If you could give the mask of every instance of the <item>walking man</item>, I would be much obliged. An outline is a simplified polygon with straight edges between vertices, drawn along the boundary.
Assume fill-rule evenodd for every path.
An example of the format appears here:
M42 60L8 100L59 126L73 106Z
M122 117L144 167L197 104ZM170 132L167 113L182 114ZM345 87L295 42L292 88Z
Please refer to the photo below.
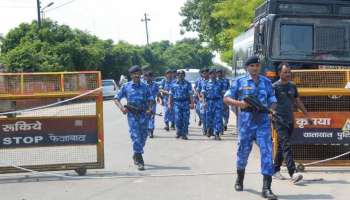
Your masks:
M199 100L198 105L199 113L201 117L200 117L202 121L202 131L203 135L207 135L207 126L206 121L207 123L205 112L206 114L206 108L204 105L203 101L203 97L201 96L201 92L204 84L209 80L209 69L206 68L202 70L202 77L196 84L194 88L195 91Z
M136 65L131 67L128 71L130 75L132 80L129 82L125 83L116 95L114 101L117 106L123 114L127 114L129 130L130 135L133 147L133 156L134 164L137 166L138 170L144 170L144 162L142 154L144 153L144 148L148 134L148 127L149 117L151 113L153 98L146 84L142 83L140 79L142 73L140 67ZM123 106L120 102L122 98L126 98L127 102L127 106Z
M169 105L169 109L170 108L174 107L175 118L176 134L176 138L180 138L180 137L185 140L187 140L189 120L190 114L190 109L194 108L192 89L191 83L185 80L185 72L181 69L178 73L177 81L174 83L170 91Z
M244 98L251 95L255 97L265 106L271 108L275 108L277 101L272 86L271 81L267 78L259 74L260 68L260 62L258 56L251 56L245 62L245 64L248 74L233 81L230 89L226 92L224 100L226 104L240 108L238 120L238 139L237 162L237 178L234 186L236 191L243 191L243 183L247 161L253 145L253 141L255 140L260 149L261 163L261 172L263 176L263 180L262 197L272 200L278 199L271 190L272 177L274 169L272 154L272 146L271 125L269 117L267 112L255 112L244 100Z
M290 138L293 131L294 125L294 117L293 113L295 109L295 106L301 110L306 117L309 124L313 123L306 109L299 96L297 88L295 84L291 82L291 69L287 63L281 63L278 68L278 72L280 79L273 84L273 86L276 96L277 100L277 104L276 113L285 121L283 122L289 126L287 128L278 122L274 123L278 138L278 148L276 156L275 155L274 166L275 172L273 176L274 178L282 180L287 179L280 173L280 169L283 161L285 159L286 164L291 181L295 183L299 182L303 177L296 169L295 163L292 156L292 151L290 142Z
M230 80L226 78L225 77L225 71L222 69L218 69L217 72L217 77L218 81L222 84L225 91L229 90L230 84ZM230 109L228 105L224 104L223 111L223 121L224 131L227 131L227 127L229 119Z
M158 101L159 95L159 87L156 82L153 81L153 73L150 71L146 71L144 74L144 79L145 83L148 87L152 96L153 100L152 107L152 113L149 120L148 129L149 137L152 138L154 137L155 122L156 104L156 98Z
M172 72L170 69L165 72L165 79L160 83L159 90L160 93L162 98L163 111L164 115L164 121L165 125L164 129L167 131L169 131L169 124L174 125L174 114L173 109L169 107L169 103L168 103L170 91L174 82Z
M200 72L200 78L198 78L195 82L193 90L194 90L194 97L195 109L197 116L198 114L199 119L198 126L201 126L203 121L201 111L201 103L199 98L200 96L200 92L202 91L198 91L199 88L202 80L204 79L204 76L207 70L208 69L201 69Z
M216 70L214 69L210 69L209 74L209 80L203 85L201 93L202 93L203 98L202 100L206 108L205 119L207 120L206 123L207 129L208 131L207 136L210 137L214 133L215 140L221 140L220 135L223 131L223 95L225 91L223 84L216 79Z

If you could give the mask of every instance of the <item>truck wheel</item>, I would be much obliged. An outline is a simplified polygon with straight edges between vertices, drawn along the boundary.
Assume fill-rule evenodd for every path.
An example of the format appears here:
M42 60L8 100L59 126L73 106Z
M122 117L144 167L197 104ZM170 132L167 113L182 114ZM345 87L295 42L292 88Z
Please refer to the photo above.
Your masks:
M87 172L87 169L85 167L81 167L77 169L75 169L75 172L80 176L85 176Z
M297 170L301 172L304 172L305 170L305 166L303 164L299 163L297 166Z

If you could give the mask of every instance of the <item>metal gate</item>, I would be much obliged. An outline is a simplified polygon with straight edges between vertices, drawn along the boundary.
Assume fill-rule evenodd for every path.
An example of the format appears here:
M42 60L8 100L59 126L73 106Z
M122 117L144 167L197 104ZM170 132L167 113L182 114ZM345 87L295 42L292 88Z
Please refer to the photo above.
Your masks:
M75 170L81 175L85 174L87 169L104 168L103 113L103 99L101 89L101 77L100 72L93 71L85 72L43 73L0 73L0 107L2 107L0 114L0 173L24 172L12 166L18 166L39 171Z
M292 70L293 81L297 86L301 97L313 121L312 125L307 122L301 112L295 112L295 128L291 140L294 159L300 163L305 164L334 157L346 153L350 151L350 70ZM346 166L350 165L350 153L344 156L327 162L317 163L318 166L322 165L333 166Z

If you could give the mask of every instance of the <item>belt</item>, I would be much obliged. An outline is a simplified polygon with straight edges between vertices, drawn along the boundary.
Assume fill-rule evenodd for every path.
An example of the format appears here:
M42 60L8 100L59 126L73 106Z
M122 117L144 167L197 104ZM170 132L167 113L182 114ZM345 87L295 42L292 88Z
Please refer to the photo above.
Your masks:
M183 98L174 98L174 101L180 102L189 101L189 99L187 98L181 99Z
M250 107L246 107L248 108L241 109L241 112L254 112L256 111L252 108Z
M257 111L254 109L250 107L246 107L248 108L241 109L241 112L251 112L254 113L252 112L257 113L269 113L266 111Z
M206 98L206 100L222 100L222 98L218 97L214 97L216 98Z

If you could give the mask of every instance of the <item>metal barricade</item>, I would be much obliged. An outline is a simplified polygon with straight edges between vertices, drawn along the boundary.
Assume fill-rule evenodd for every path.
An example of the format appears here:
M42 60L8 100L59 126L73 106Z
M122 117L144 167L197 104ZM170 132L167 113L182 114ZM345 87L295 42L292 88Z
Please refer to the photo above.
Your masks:
M346 166L350 165L350 153L338 158L326 162L314 162L324 160L346 153L350 151L350 70L292 70L293 82L297 85L299 93L312 119L313 124L309 124L301 112L295 112L295 120L294 129L291 140L294 160L299 163L306 165L311 163L315 163L316 166ZM275 132L273 135L275 141L277 140ZM303 169L301 164L299 169Z
M92 71L87 72L38 73L0 73L0 105L8 105L0 111L0 173L22 172L23 171L12 166L18 166L38 171L75 170L80 175L84 175L87 169L95 169L104 167L103 110L103 100L101 86L101 76L100 72Z

